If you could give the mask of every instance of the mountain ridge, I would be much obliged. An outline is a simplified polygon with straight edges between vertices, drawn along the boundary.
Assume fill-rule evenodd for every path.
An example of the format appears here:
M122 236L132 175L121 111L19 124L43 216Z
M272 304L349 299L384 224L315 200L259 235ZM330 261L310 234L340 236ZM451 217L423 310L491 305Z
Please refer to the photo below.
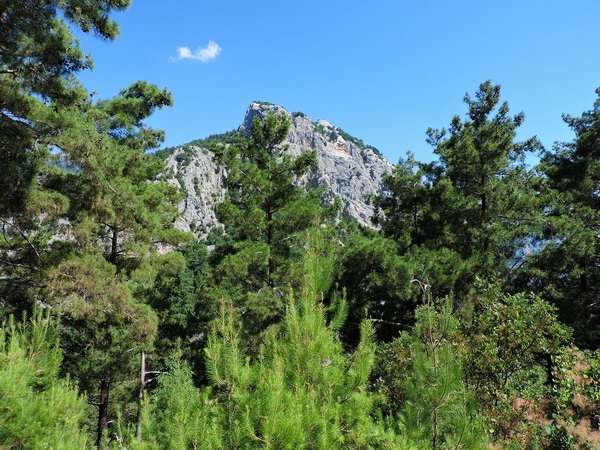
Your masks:
M324 201L332 203L336 196L340 198L344 216L352 218L362 225L371 226L373 207L366 195L379 195L385 193L383 175L393 169L393 165L375 148L352 136L322 118L314 122L305 114L298 112L291 113L281 106L264 102L251 102L237 131L243 135L248 133L255 117L265 117L272 112L288 115L291 124L289 133L284 143L288 145L290 155L296 156L305 151L317 150L318 166L298 182L303 186L318 186L324 188ZM205 236L212 228L219 225L215 208L224 199L226 192L223 181L227 174L227 168L216 163L208 146L209 139L196 140L172 149L159 151L165 159L166 171L162 176L183 189L184 197L179 206L182 216L175 225L185 231L191 231L199 237ZM225 138L234 132L227 132L210 138Z

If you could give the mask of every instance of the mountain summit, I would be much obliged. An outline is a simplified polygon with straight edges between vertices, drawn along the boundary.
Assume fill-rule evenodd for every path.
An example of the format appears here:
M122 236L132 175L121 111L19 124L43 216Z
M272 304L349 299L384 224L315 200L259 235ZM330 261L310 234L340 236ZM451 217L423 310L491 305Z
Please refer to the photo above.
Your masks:
M383 174L392 170L393 166L374 148L364 144L362 140L351 136L339 128L324 120L313 121L303 113L291 113L280 106L262 102L252 102L248 108L244 119L238 130L242 135L249 132L254 117L266 117L270 112L287 114L291 121L290 131L285 142L289 147L290 154L297 155L305 151L316 150L318 158L318 167L302 179L301 183L306 186L319 186L325 189L325 199L332 203L335 197L340 197L345 217L353 218L363 225L371 226L373 207L366 197L369 193L377 195L383 193ZM223 182L227 169L214 162L212 152L200 144L189 144L176 148L166 159L167 171L166 176L183 188L186 194L180 206L183 215L178 224L179 228L202 235L218 223L214 207L223 200L225 193Z

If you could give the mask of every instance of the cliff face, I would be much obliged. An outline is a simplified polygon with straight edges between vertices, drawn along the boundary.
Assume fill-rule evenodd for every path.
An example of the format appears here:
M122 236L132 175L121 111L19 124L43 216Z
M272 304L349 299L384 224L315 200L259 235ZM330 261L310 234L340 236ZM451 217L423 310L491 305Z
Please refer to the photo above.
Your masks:
M318 157L318 168L301 180L301 184L324 187L327 201L331 201L338 196L342 202L344 214L356 219L359 223L370 226L373 208L365 196L369 194L381 194L383 189L382 179L384 173L391 172L393 166L374 149L363 144L361 140L351 137L342 130L326 121L322 120L313 123L310 118L301 113L292 114L279 106L261 103L252 103L247 110L244 120L238 131L243 134L249 131L253 119L257 116L263 117L272 112L289 115L292 125L286 142L292 155L297 155L305 151L316 150ZM226 168L213 163L211 151L200 147L184 146L177 149L166 159L168 178L184 188L186 195L180 206L184 216L177 225L182 229L192 231L201 236L218 223L215 212L215 206L223 200L225 193L223 178L226 174Z

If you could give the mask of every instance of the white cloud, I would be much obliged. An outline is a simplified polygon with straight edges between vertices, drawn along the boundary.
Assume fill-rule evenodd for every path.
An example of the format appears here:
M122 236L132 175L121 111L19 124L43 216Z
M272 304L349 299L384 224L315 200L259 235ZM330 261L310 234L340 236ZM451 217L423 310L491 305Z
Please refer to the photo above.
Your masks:
M206 47L197 49L195 52L192 52L189 47L180 47L177 49L178 55L178 59L189 59L198 60L204 63L208 62L216 58L220 53L222 49L216 42L210 41Z

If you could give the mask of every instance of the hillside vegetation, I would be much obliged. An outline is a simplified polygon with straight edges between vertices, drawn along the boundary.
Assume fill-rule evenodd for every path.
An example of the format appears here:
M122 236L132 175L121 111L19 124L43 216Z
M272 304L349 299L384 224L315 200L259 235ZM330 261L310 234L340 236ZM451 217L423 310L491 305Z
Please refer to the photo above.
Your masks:
M295 120L323 130L320 139L338 147L340 157L356 148L366 162L379 152L339 129L263 103L266 113L249 118L244 133L230 132L192 144L206 149L223 171L224 196L213 206L220 225L194 234L178 227L181 201L190 195L169 171L193 159L183 148L158 151L165 135L144 122L158 109L172 105L170 92L139 80L110 99L97 99L80 84L76 74L92 65L73 37L73 27L113 40L119 32L109 13L128 7L129 0L6 1L0 15L0 319L0 448L33 449L345 448L378 449L599 448L600 406L600 229L600 97L578 117L564 116L576 138L545 150L535 138L515 140L524 113L512 114L499 86L486 80L464 97L465 111L450 119L449 129L429 129L427 135L438 159L424 164L408 154L383 177L383 188L365 200L373 212L367 224L347 212L355 210L317 183L299 184L315 173L321 157L315 148L293 153L287 140ZM540 158L532 169L525 162L530 154Z

